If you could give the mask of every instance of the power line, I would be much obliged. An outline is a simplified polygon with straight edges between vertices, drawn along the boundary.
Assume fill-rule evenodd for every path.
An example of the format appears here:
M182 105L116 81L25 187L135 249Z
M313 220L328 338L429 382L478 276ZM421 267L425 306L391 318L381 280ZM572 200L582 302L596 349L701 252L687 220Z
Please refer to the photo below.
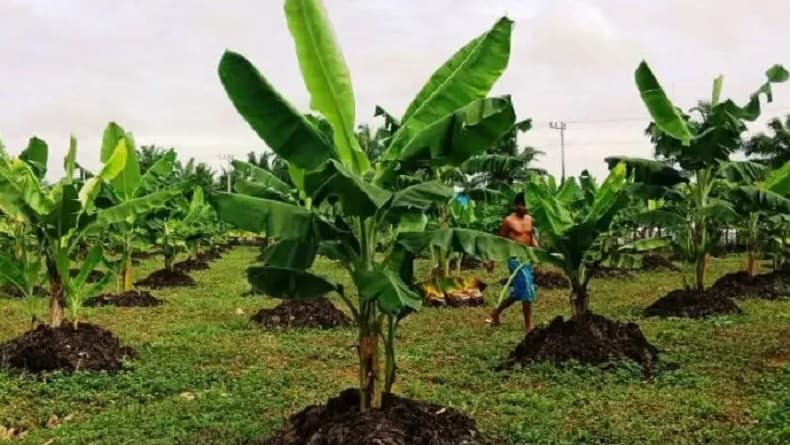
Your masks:
M561 183L564 183L565 179L565 144L564 133L567 127L566 123L562 121L557 122L550 122L549 124L550 128L560 131L561 155Z

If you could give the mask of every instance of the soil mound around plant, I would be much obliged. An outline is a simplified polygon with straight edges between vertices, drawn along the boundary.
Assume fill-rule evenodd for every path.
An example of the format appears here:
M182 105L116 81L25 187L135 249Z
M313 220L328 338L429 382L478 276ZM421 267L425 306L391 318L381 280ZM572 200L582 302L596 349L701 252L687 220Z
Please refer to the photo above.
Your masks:
M631 360L641 365L645 375L650 376L658 358L658 349L647 341L637 324L616 321L591 313L586 320L578 322L557 317L547 326L538 328L527 334L499 369L509 369L517 364L528 365L540 362L560 363L574 361L596 365L604 365L620 361Z
M265 329L309 328L316 329L327 329L351 325L351 321L347 315L338 309L327 299L323 297L303 301L291 300L285 300L279 305L272 309L262 309L251 318L252 322Z
M213 261L221 258L221 253L217 251L211 250L213 251L205 251L197 254L195 257L198 261L204 261L202 262Z
M196 270L206 270L210 268L210 266L207 261L191 258L174 264L174 269L183 272L188 272Z
M117 294L102 294L88 299L84 302L84 306L91 307L109 306L126 307L148 307L162 305L164 301L156 298L147 291L131 290Z
M541 269L535 269L533 272L533 279L538 288L549 289L565 289L569 288L569 284L564 274L553 270Z
M79 323L76 330L71 322L65 322L59 328L53 328L47 325L41 325L12 340L0 345L0 367L18 369L34 372L44 372L60 370L69 372L82 370L101 371L118 371L122 369L123 361L135 356L134 350L128 347L122 347L118 338L109 331L101 327L86 323Z
M95 283L101 281L105 277L105 273L101 271L97 270L92 270L87 277L87 283ZM70 274L72 278L79 275L79 269L70 269Z
M152 273L147 277L134 283L137 286L142 286L157 289L169 287L190 287L198 285L192 277L181 271L175 270L160 269Z
M669 260L666 256L657 254L645 254L642 258L642 270L647 271L679 271L679 268Z
M452 408L404 398L389 394L383 395L382 408L363 413L359 412L360 398L358 389L346 389L337 397L330 399L325 405L309 406L291 417L280 432L259 444L264 445L368 445L372 444L391 445L480 445L488 444L477 431L475 421Z
M738 314L743 311L729 298L720 294L712 289L702 292L691 290L674 290L653 303L643 311L646 316L673 317L702 318L721 315Z
M734 299L755 298L772 299L770 300L790 298L790 277L786 273L778 272L774 272L766 274L761 274L751 277L744 271L727 274L718 279L708 291L714 292L718 295Z

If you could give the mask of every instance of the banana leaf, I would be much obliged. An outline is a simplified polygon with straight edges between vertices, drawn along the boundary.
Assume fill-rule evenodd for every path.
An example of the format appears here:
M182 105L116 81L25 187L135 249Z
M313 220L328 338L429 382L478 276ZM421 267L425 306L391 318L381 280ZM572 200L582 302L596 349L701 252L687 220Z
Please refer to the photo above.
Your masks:
M261 266L252 266L247 269L247 277L255 292L259 292L278 299L286 299L305 300L320 297L332 291L342 292L342 287L322 277L303 270L277 267Z
M355 279L355 283L362 301L376 301L378 307L380 311L388 315L395 316L405 309L418 310L422 305L422 299L418 294L411 290L407 284L402 281L398 275L388 270L374 270L361 272Z

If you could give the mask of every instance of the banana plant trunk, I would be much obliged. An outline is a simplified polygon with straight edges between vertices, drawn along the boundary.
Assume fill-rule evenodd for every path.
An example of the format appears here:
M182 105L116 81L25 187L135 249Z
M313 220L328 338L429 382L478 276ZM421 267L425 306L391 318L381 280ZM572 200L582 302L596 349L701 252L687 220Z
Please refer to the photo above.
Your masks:
M587 320L589 312L589 295L587 289L574 289L571 294L571 299L573 314L573 319L578 322L583 322Z
M132 290L133 282L132 284L133 276L132 272L133 266L133 261L131 255L128 255L124 263L122 277L122 289L125 293Z
M361 400L360 407L362 411L366 411L381 407L381 393L380 378L381 370L379 352L379 333L374 330L372 332L368 329L361 329L359 341L360 379L360 390Z
M65 305L64 290L62 279L57 269L54 258L47 254L45 262L50 286L49 305L49 321L51 326L56 328L61 326L64 316L64 309Z
M759 265L756 259L757 253L751 249L748 253L747 264L747 272L749 277L752 278L756 276L759 272Z

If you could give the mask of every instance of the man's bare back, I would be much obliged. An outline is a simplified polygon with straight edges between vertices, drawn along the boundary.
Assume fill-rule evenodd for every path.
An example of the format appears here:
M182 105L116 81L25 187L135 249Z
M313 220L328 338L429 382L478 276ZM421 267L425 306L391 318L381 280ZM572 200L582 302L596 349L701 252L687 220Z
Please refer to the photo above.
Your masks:
M510 213L502 222L499 235L508 238L512 240L531 247L537 247L536 237L534 235L533 220L531 216L526 214L520 215L516 213Z

